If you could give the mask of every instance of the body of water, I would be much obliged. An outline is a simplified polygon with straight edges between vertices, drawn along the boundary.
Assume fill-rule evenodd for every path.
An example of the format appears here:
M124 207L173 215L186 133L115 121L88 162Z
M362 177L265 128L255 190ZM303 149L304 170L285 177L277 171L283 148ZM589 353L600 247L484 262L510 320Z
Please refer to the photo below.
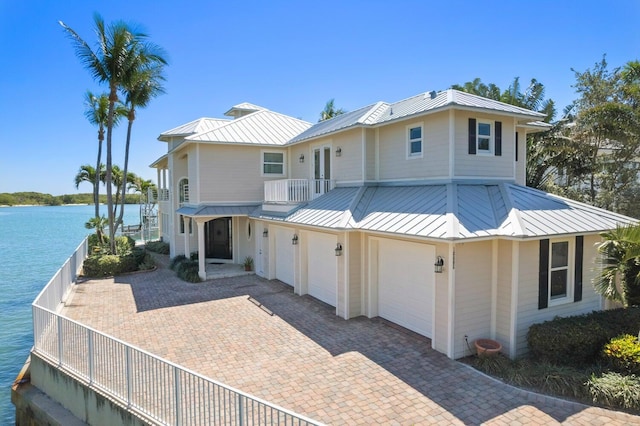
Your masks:
M33 344L31 304L37 295L90 231L84 227L85 222L94 215L94 206L57 206L55 207L12 207L0 208L0 424L9 425L15 423L15 412L10 400L10 387L27 358ZM139 224L139 210L137 205L125 206L124 224ZM106 206L101 206L101 214L106 214Z

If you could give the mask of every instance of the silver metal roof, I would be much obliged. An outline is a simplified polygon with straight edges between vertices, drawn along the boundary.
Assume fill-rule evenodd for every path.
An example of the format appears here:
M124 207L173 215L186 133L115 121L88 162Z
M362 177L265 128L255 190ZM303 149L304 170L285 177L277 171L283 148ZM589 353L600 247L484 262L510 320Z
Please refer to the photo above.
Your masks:
M283 145L292 138L308 129L311 125L310 123L288 116L268 110L263 109L233 120L228 121L212 130L200 133L186 138L187 141L205 142L228 143L256 144L265 145Z
M191 217L238 216L245 216L250 214L256 210L260 205L209 205L194 207L188 206L184 206L178 209L176 213Z
M174 136L185 136L195 134L212 130L225 124L232 120L226 119L208 118L204 117L190 122L161 133L160 138Z
M243 102L232 107L226 112L225 111L225 115L230 116L236 116L236 111L243 112L247 112L265 110L266 108L253 104L247 102Z
M615 228L619 224L636 223L635 219L519 185L503 182L488 184L457 183L411 186L375 186L355 188L338 188L311 202L288 216L275 216L263 211L254 212L253 217L277 220L295 224L342 229L356 229L437 239L460 240L497 237L536 238L558 235L584 233L596 233Z
M373 126L395 120L448 108L462 107L472 109L519 116L523 119L532 121L531 127L542 128L549 126L539 121L545 114L475 95L453 89L449 89L441 92L427 92L393 103L380 102L340 115L328 120L318 123L288 142L292 144L308 139L331 133L355 126Z

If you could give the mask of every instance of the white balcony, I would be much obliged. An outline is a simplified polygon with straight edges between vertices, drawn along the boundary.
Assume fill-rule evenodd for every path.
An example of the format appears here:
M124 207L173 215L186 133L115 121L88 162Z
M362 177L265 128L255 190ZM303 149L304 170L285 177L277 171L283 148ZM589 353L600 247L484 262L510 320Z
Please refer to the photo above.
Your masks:
M335 180L319 179L282 179L280 180L266 181L264 184L264 202L276 204L296 204L312 200L335 188Z

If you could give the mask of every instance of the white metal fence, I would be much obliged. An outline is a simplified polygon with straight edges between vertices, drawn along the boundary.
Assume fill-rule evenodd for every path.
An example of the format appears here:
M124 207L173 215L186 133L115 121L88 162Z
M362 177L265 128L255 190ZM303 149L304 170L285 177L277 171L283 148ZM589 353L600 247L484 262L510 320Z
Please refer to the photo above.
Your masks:
M305 202L314 199L323 194L329 191L335 187L335 181L324 179L282 179L278 180L266 181L264 184L264 202L275 202L290 203Z
M76 279L77 273L87 253L86 239L44 288L33 303L34 352L56 364L59 368L70 372L81 381L119 401L129 409L138 413L158 424L171 425L318 425L319 423L213 380L65 317L57 312Z

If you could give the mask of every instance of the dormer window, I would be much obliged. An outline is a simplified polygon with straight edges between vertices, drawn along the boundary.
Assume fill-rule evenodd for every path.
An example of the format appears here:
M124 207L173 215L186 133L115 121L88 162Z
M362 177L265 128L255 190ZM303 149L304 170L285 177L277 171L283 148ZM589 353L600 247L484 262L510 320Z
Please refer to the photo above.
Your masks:
M502 123L499 121L492 121L470 118L468 128L469 135L468 142L468 153L472 155L489 155L502 156Z
M418 158L422 157L423 153L423 149L422 126L413 124L406 127L407 131L407 158Z

